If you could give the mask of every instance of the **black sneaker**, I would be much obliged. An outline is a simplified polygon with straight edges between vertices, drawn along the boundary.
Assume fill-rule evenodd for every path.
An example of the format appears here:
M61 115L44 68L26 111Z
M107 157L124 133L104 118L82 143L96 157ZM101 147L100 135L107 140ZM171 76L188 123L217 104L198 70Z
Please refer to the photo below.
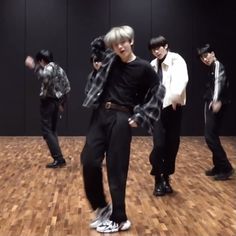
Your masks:
M208 176L214 176L220 173L214 168L216 167L213 167L213 168L205 171L205 175Z
M165 188L163 184L163 181L160 182L156 183L155 184L155 185L153 193L154 196L164 196L166 192L165 193Z
M165 179L164 177L163 186L164 184L165 193L170 194L168 193L173 193L173 190L170 184L170 179L168 175Z
M233 175L234 171L234 169L231 169L231 170L225 173L220 173L215 175L214 178L216 181L222 181L227 180Z
M60 168L65 166L66 164L66 163L65 159L60 159L58 160L54 160L53 162L46 165L46 168Z

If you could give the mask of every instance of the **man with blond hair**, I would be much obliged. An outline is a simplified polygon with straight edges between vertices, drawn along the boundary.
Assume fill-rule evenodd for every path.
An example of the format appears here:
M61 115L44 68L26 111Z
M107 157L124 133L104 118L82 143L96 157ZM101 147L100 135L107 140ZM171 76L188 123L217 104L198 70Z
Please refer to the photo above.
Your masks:
M129 26L113 27L105 36L104 40L107 47L112 50L104 59L100 68L93 79L83 103L84 107L93 107L93 113L86 139L85 145L81 154L85 192L89 202L97 217L90 223L90 227L102 233L111 233L130 229L131 224L126 215L125 199L126 185L130 158L131 128L139 126L145 127L151 133L153 128L153 124L159 117L165 90L162 86L156 73L148 62L137 57L132 50L132 46L134 43L134 30ZM104 192L102 170L102 164L104 156L106 156L106 162L108 181L112 204L107 203Z

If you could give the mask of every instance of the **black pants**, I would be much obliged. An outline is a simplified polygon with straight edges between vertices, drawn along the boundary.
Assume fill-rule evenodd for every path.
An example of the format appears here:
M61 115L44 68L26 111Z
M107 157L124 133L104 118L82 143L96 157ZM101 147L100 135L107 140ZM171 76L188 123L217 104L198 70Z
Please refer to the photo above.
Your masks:
M216 171L216 172L223 173L230 171L232 167L227 157L226 153L221 144L219 136L219 131L221 124L224 112L226 107L224 106L223 105L218 113L213 113L211 109L209 109L209 102L205 102L204 114L205 118L205 132L204 130L205 138L206 142L209 148L212 153L213 164Z
M59 144L57 133L57 125L59 109L59 102L57 99L49 98L45 98L40 100L40 105L41 125L41 129L43 137L45 140L50 151L52 158L55 160L63 159L63 157Z
M176 110L173 110L172 106L168 106L162 110L161 116L160 120L156 122L154 126L153 141L153 148L149 157L150 162L152 166L151 175L155 175L157 177L161 177L161 175L167 176L173 174L175 171L175 165L177 153L179 148L180 140L181 119L182 117L182 106L177 106Z
M106 156L106 162L108 182L112 201L112 205L113 211L110 219L118 223L122 222L127 220L125 205L125 200L126 184L129 164L131 137L131 129L128 123L129 113L112 110L107 110L100 108L93 112L89 130L86 138L86 142L81 154L81 160L83 167L83 176L86 195L93 209L101 208L107 205L105 197L103 185L102 164L105 154Z

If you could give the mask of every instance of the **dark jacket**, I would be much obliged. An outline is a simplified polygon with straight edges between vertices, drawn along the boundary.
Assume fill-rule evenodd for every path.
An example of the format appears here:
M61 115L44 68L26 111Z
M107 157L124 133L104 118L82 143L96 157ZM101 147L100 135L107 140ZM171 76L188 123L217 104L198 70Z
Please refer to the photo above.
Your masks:
M206 90L204 95L204 99L208 101L220 101L223 103L228 103L229 101L229 83L226 74L225 70L224 65L217 60L212 63L209 75L208 81L206 84Z

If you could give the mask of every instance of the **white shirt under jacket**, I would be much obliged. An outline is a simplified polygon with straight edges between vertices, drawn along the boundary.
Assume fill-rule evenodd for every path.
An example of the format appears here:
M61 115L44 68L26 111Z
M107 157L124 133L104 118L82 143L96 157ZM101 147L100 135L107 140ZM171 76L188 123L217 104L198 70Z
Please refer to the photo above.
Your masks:
M183 107L186 103L186 88L188 81L188 75L187 66L185 61L179 54L172 52L168 51L166 57L162 63L162 83L165 87L166 88L166 92L163 103L163 108L164 108L175 103L181 104ZM156 72L158 71L158 61L159 60L155 59L151 61L152 68L153 67Z

